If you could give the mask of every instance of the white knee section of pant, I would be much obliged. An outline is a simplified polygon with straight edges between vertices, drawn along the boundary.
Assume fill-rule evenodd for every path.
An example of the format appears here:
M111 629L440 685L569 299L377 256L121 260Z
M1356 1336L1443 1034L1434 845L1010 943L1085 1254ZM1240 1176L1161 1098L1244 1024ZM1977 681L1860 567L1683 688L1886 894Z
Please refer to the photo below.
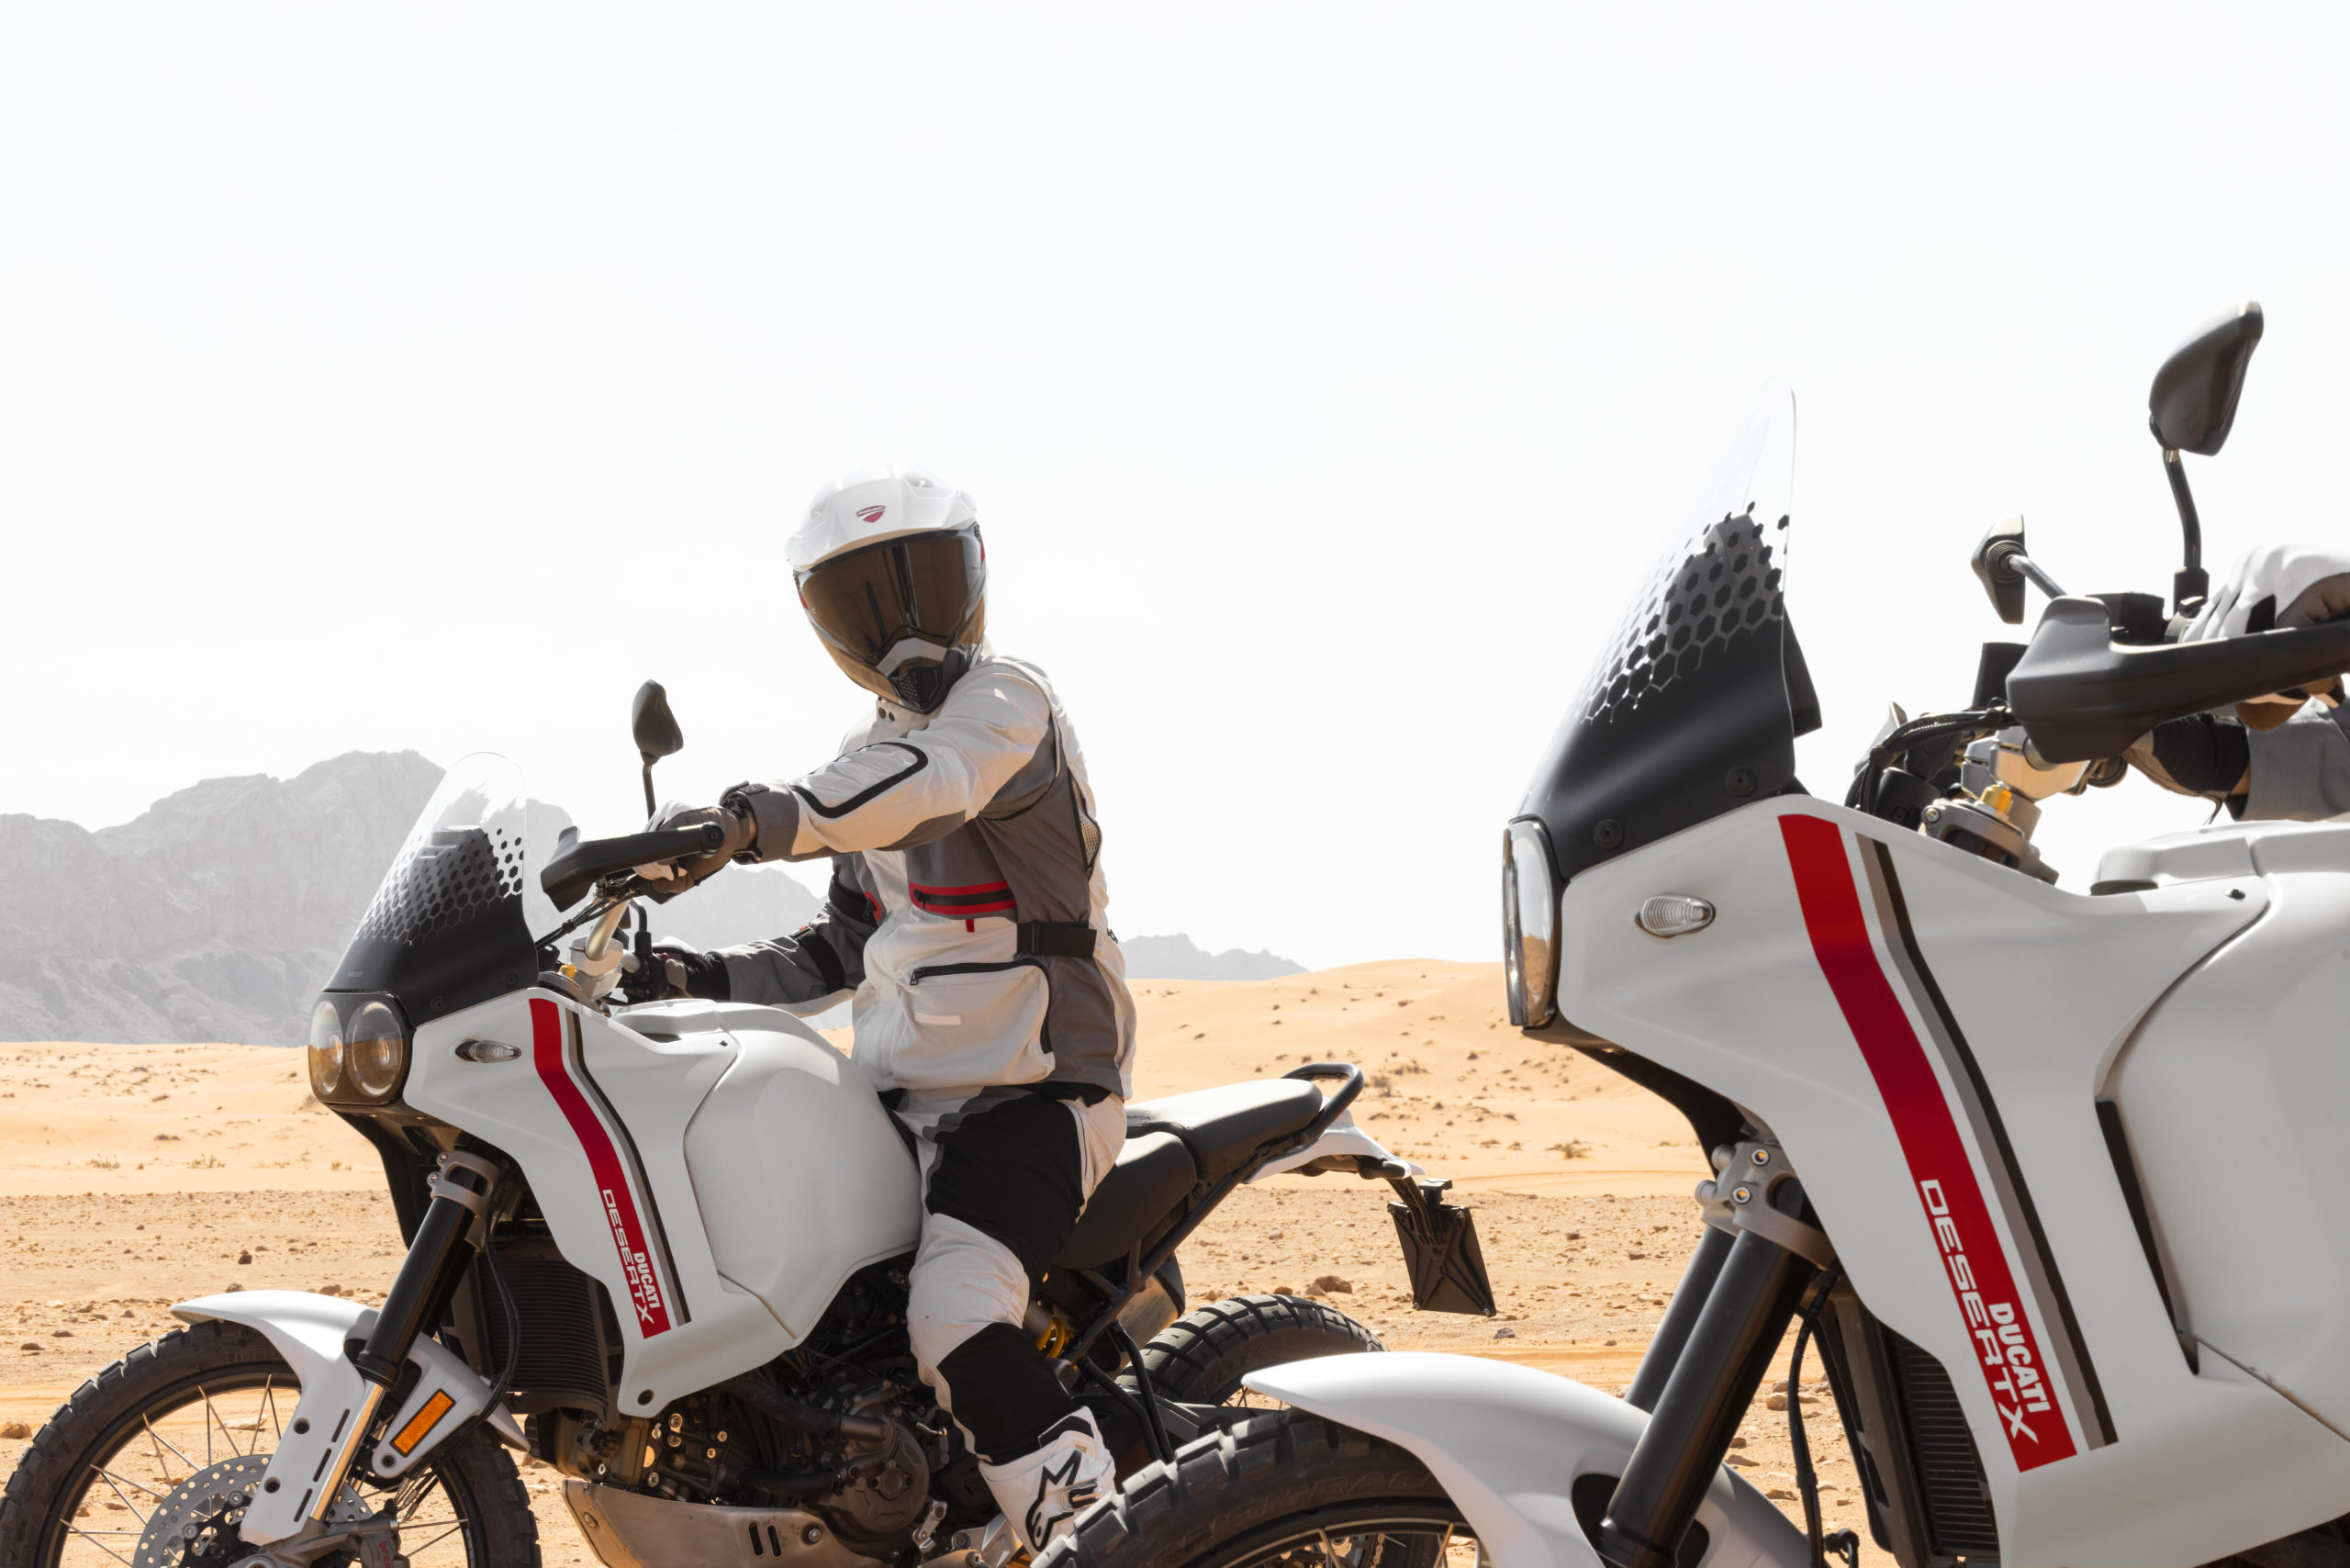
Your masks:
M1026 1272L1009 1248L959 1219L930 1214L926 1218L909 1283L908 1334L920 1372L946 1406L952 1408L952 1395L937 1371L939 1362L989 1323L1021 1324L1029 1300Z

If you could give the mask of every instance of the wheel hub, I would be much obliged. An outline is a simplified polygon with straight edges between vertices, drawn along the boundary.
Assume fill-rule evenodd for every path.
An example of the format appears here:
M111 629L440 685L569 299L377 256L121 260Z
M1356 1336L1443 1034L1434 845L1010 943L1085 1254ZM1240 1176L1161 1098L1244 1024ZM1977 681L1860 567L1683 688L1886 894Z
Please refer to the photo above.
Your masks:
M269 1465L268 1455L238 1456L196 1472L166 1495L154 1509L131 1559L133 1568L233 1568L273 1562L263 1550L243 1543L240 1523ZM346 1525L366 1518L371 1511L348 1486L322 1521L330 1525Z

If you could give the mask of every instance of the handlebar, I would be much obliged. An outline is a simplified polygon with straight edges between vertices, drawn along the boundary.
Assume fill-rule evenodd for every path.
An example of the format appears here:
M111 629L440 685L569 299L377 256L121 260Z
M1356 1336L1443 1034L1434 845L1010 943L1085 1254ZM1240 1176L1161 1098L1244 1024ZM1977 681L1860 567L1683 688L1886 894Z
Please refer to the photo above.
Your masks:
M715 822L688 827L659 830L606 839L578 841L558 852L541 873L542 889L558 909L567 908L584 897L600 877L639 865L673 859L718 847L724 842L724 830Z
M2093 599L2066 597L2053 600L2025 653L2007 678L2008 703L2042 756L2052 763L2090 760L2119 755L2143 734L2169 720L2321 680L2350 668L2350 621L2163 646L2120 646L2110 641L2109 607Z

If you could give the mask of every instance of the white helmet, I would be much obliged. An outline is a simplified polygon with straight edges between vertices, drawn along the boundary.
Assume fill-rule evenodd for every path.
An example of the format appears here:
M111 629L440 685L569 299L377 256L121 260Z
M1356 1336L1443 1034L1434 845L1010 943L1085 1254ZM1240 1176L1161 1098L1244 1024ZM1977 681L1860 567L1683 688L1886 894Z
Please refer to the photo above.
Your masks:
M819 489L787 548L803 608L836 663L856 682L917 712L934 712L971 661L984 634L985 559L974 506L968 495L916 468L895 465L844 476Z

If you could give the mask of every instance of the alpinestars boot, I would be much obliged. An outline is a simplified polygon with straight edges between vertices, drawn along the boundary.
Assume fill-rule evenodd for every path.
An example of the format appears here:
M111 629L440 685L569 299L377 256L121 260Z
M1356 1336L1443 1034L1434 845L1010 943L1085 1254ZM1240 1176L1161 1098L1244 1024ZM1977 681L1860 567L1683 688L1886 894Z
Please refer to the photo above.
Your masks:
M1080 1408L1048 1428L1040 1446L1030 1453L1002 1463L980 1462L979 1470L1022 1543L1032 1553L1040 1552L1080 1513L1107 1493L1113 1479L1113 1465L1091 1414Z

